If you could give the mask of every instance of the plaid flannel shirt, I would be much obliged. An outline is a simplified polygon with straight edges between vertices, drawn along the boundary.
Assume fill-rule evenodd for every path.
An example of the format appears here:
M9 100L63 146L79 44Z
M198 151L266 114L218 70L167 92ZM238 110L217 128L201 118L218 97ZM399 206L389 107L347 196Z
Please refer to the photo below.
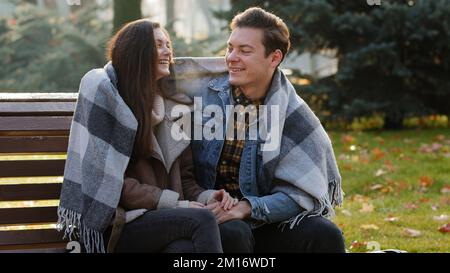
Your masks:
M224 144L217 168L217 176L215 188L218 189L225 189L230 195L239 199L243 197L239 185L239 172L241 157L245 142L245 139L238 139L239 135L245 136L245 133L248 128L249 121L257 118L258 107L263 101L263 99L253 100L248 99L239 88L232 88L232 94L235 106L241 105L244 107L237 108L235 113L241 115L245 114L245 123L235 115L233 117L233 124L229 126L234 126L233 139L231 140L226 139ZM256 111L251 111L245 112L245 106L256 107Z

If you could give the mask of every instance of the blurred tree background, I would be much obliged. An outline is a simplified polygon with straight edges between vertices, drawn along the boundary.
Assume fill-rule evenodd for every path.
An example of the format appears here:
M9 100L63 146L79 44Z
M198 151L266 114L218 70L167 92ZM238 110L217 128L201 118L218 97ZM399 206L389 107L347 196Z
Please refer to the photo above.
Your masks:
M237 12L252 6L259 6L275 13L287 23L292 35L292 52L298 55L305 53L327 55L337 60L337 72L323 78L295 68L290 76L300 93L328 128L353 129L357 130L425 126L448 126L450 89L450 0L382 0L380 5L368 5L366 0L355 1L335 0L286 0L274 1L252 0L242 1L230 0L229 11L215 11L216 16L228 23ZM82 1L82 6L71 6L69 16L62 16L52 9L40 8L31 0L7 0L15 5L10 17L0 17L0 92L76 92L81 78L88 70L105 65L105 46L112 33L125 23L144 16L141 10L142 0L122 0ZM167 28L171 35L176 56L222 56L226 41L223 37L227 30L205 38L187 40L175 31L177 0L163 2ZM103 16L98 15L107 12L113 13L111 17ZM206 1L197 2L204 10ZM301 83L305 78L309 84Z
M106 42L111 34L111 26L102 22L98 17L98 11L106 7L91 1L85 1L82 6L72 6L69 17L64 17L51 10L39 8L34 4L23 1L16 1L16 7L11 17L0 19L0 91L5 92L17 91L24 92L76 92L81 78L85 73L93 68L103 66L105 62L104 52Z
M142 18L141 4L141 0L113 0L113 10L114 14L113 25L113 34L117 31L125 24L131 21L136 20Z
M449 115L450 109L450 2L446 0L383 0L380 6L371 6L365 1L350 1L342 0L266 1L260 0L242 1L232 0L232 9L225 13L219 13L219 17L229 20L238 12L250 6L259 6L275 13L285 20L291 32L293 45L292 50L298 53L308 51L313 53L331 49L338 60L338 72L333 76L315 81L309 86L300 88L306 93L312 94L321 99L322 115L330 120L350 119L371 115L384 116L385 128L401 128L406 117L417 115L444 114Z

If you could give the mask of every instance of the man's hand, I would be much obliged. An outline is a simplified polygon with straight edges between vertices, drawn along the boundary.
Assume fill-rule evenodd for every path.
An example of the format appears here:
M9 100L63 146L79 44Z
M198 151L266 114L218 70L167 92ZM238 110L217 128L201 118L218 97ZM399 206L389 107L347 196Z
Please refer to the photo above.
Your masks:
M251 207L249 202L244 200L240 201L234 206L229 210L225 210L221 208L218 202L207 205L206 208L210 209L216 216L216 217L218 224L220 224L227 221L235 219L245 219L250 217L251 213Z
M207 204L209 205L214 203L216 202L220 202L220 207L224 209L224 210L228 210L230 209L238 203L238 199L232 198L228 192L223 189L222 189L214 192L211 197Z

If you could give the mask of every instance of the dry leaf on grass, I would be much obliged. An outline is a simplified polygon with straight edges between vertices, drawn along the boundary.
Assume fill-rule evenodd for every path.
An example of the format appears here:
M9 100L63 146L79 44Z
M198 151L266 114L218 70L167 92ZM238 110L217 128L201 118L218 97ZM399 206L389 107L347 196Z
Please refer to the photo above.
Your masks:
M369 203L363 203L362 206L362 208L358 211L364 213L369 213L373 212L374 208L375 207L371 204Z
M440 193L441 191L441 194L449 194L450 192L450 185L446 185L441 189Z
M440 221L444 222L442 221L447 221L449 218L449 216L444 214L442 214L438 216L433 216L433 220L441 222Z
M361 225L360 228L364 230L377 230L380 228L377 225L373 224L363 224L365 225Z
M446 223L448 224L441 226L438 230L443 233L449 233L450 231L450 223Z
M421 236L422 234L422 232L421 231L409 228L404 228L403 231L403 235L407 237L412 237L412 238Z
M389 222L397 222L399 219L399 217L391 216L389 216L385 218L384 221Z

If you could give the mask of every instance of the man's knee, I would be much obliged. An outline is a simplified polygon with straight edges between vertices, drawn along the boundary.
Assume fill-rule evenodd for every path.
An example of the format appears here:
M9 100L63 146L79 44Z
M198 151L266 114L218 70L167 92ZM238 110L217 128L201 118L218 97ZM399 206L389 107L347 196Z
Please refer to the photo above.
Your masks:
M222 242L224 252L232 252L249 253L253 252L254 248L254 238L250 226L245 222L241 220L233 220L220 224L219 226Z
M310 229L314 231L314 252L345 252L345 244L343 235L341 230L331 221L323 217L311 217Z

